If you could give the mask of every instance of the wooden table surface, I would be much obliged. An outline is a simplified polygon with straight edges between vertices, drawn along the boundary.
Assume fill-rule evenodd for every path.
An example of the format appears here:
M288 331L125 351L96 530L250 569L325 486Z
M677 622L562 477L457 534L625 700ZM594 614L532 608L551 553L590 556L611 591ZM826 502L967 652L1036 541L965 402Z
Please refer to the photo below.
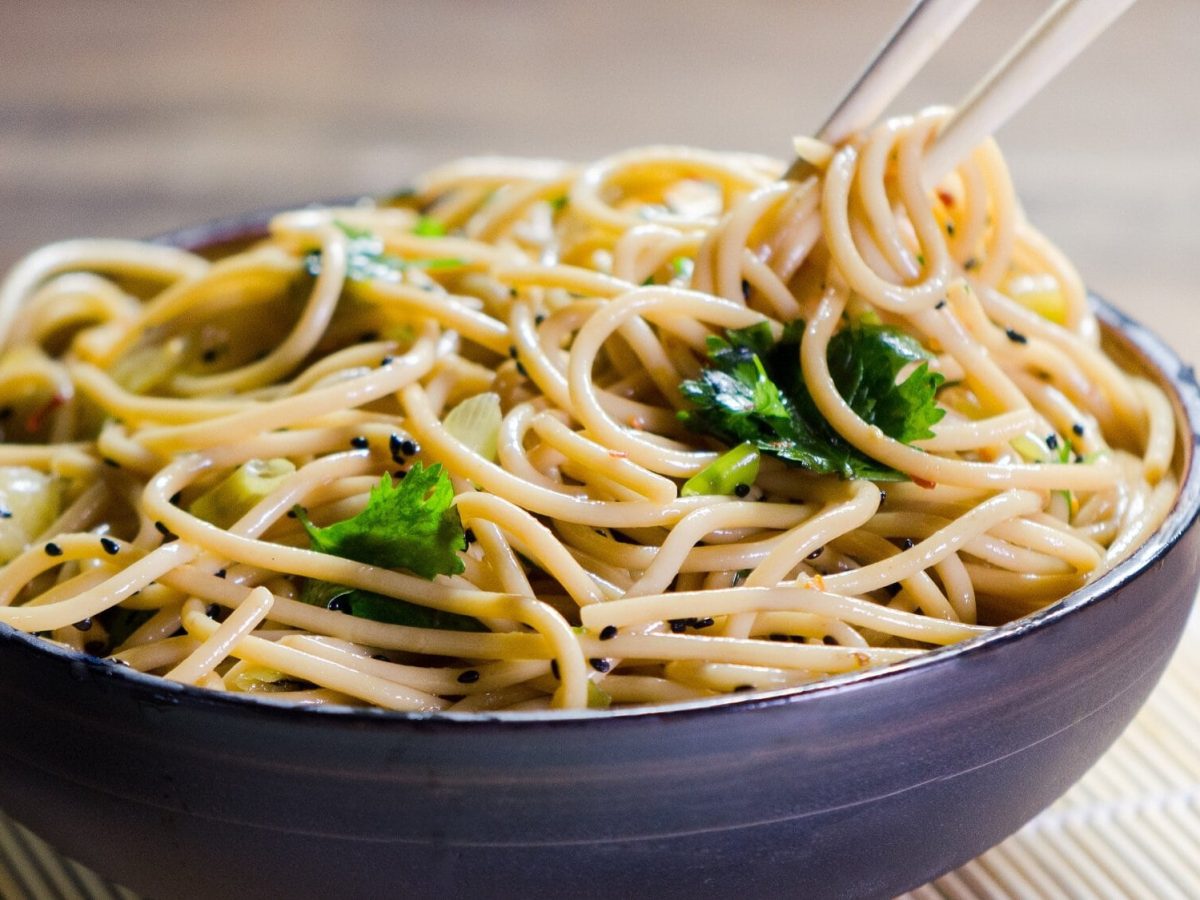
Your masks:
M272 204L391 189L425 167L459 154L495 152L589 158L632 145L663 141L786 155L792 134L813 129L908 0L737 0L562 2L455 0L440 3L193 0L177 3L5 0L0 24L0 269L43 242L74 236L143 236L181 224ZM1072 256L1091 285L1153 324L1192 360L1200 309L1193 278L1200 248L1200 4L1198 0L1143 0L1000 133L1030 216ZM989 0L896 104L901 109L957 100L1049 0Z
M254 0L169 2L5 0L0 21L0 270L44 242L79 236L142 236L220 215L323 197L389 191L426 167L457 155L494 152L587 159L632 145L668 142L787 155L792 134L813 129L908 0L745 0L538 2L531 0L450 0L442 3ZM1090 284L1160 332L1190 361L1200 361L1200 294L1200 0L1143 0L999 134L1029 216L1072 257ZM901 110L959 98L1049 0L990 0L896 103Z

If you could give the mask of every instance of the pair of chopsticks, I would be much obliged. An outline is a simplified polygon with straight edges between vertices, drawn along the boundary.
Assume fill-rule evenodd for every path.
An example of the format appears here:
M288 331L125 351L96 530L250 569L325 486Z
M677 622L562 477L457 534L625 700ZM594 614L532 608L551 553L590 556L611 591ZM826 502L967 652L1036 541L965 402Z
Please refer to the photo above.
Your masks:
M986 76L973 88L940 131L923 164L927 184L936 183L984 139L1003 124L1135 1L1131 0L1058 0L1029 30ZM816 136L827 143L836 143L872 124L973 9L979 0L917 0L867 65ZM795 179L805 177L812 169L804 159L797 159L784 177Z

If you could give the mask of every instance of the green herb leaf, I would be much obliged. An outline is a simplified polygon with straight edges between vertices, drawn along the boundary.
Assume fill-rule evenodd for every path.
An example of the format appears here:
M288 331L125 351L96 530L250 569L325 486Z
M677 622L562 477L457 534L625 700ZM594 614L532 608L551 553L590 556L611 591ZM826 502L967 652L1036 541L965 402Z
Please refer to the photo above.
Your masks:
M862 453L838 434L818 410L800 372L799 350L804 324L796 321L787 326L779 340L775 340L766 321L747 328L728 331L725 339L709 338L709 365L697 379L684 382L680 389L695 407L679 415L694 430L710 433L729 443L749 442L762 451L819 474L884 481L904 480L904 475ZM930 427L945 415L935 402L936 392L944 378L928 369L929 354L916 340L889 326L860 321L840 330L829 343L828 359L833 382L857 415L895 439L907 442L933 436ZM918 364L903 381L897 381L900 371L914 363Z
M404 479L395 485L387 474L371 491L367 506L354 517L325 527L314 526L303 510L297 507L297 515L309 535L312 549L325 553L389 568L403 568L429 580L440 574L459 574L465 569L457 552L466 548L464 532L457 509L453 505L453 486L439 463L425 469L417 460Z
M334 224L348 237L347 278L352 281L398 281L405 270L409 268L434 269L451 268L463 265L465 260L453 258L405 259L385 252L383 241L371 232L335 220ZM314 278L320 274L322 263L320 250L309 252L305 259L305 268Z

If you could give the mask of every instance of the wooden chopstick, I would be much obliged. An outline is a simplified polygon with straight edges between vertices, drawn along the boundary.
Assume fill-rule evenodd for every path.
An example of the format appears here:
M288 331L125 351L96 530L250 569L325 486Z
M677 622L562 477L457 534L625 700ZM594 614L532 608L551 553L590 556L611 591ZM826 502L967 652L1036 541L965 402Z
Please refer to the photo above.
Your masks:
M943 177L980 142L993 133L1129 7L1135 0L1059 0L1023 37L1019 42L972 90L940 132L925 158L923 166L926 184L934 184Z
M917 0L878 50L818 132L816 137L829 143L836 143L877 120L891 102L959 26L979 0Z
M817 133L819 139L828 143L836 143L876 121L891 102L955 30L976 5L979 0L916 0L870 60ZM813 172L812 165L798 157L784 177L799 181Z
M940 132L923 165L926 183L933 184L946 175L970 151L1005 122L1135 1L1131 0L1058 0L982 80L973 88ZM979 0L917 0L879 49L818 132L819 140L835 144L875 121L895 97L969 14ZM814 173L817 167L802 157L796 158L783 177L797 182Z

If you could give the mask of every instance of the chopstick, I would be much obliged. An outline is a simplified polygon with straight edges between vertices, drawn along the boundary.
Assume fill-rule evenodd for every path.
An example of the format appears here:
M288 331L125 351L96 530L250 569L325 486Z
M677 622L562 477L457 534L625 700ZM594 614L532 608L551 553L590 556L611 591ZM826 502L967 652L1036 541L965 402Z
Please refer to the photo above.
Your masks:
M817 132L818 139L831 144L840 142L854 132L866 127L880 117L884 110L957 28L980 0L916 0L850 86L840 102ZM783 177L800 181L816 170L804 157L798 157Z
M816 137L828 143L836 143L878 119L891 102L958 27L980 0L917 0L880 47L818 132Z
M926 182L935 183L985 138L996 130L1116 19L1135 0L1059 0L1023 36L1016 46L973 88L940 132L924 163ZM826 143L836 143L871 124L969 14L979 0L917 0L879 49L816 135ZM816 170L804 157L797 157L783 177L800 181Z
M1129 7L1135 0L1059 0L1023 37L1020 41L972 90L940 132L923 162L926 183L935 184L978 144L1002 125Z

